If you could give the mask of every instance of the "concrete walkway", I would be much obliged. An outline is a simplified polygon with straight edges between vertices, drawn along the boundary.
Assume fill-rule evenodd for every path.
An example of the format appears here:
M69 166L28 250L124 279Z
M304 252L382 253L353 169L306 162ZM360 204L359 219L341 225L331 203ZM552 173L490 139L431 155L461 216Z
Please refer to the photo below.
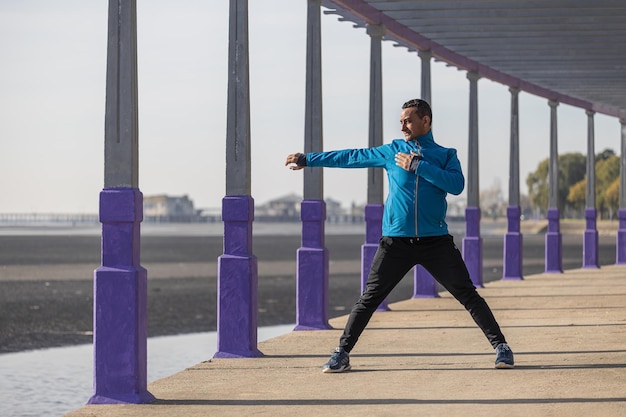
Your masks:
M578 269L559 274L541 274L526 277L524 281L501 281L487 284L480 292L492 308L516 356L516 368L512 370L493 369L494 352L467 312L446 293L436 299L414 299L392 304L392 311L376 313L351 355L352 371L340 374L322 374L321 367L335 347L346 317L330 320L335 330L293 332L258 344L265 357L250 359L211 359L149 385L149 391L159 399L150 405L92 405L70 412L67 417L178 416L360 416L470 416L534 416L593 417L626 415L626 266L607 266L600 269Z

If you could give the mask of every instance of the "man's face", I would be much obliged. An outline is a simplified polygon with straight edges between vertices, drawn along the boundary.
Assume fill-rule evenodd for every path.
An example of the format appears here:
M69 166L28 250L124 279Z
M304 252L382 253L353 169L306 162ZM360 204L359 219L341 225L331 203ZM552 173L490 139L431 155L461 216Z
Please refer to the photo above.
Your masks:
M409 141L425 134L430 130L430 119L428 115L421 118L418 116L416 107L408 107L410 108L403 109L400 116L401 130L403 132L405 141Z

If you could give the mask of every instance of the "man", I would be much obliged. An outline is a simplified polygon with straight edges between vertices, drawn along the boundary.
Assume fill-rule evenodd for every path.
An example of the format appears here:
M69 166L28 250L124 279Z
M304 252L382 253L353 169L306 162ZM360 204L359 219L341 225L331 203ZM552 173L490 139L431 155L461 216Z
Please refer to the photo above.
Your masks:
M387 170L388 194L384 208L382 234L377 251L373 259L365 289L350 314L338 346L327 363L322 368L323 372L343 372L351 369L349 355L376 309L411 268L420 263L448 291L466 308L496 351L495 368L514 368L513 355L487 303L477 292L471 280L465 263L448 230L445 220L447 208L446 193L460 194L464 187L464 178L455 148L445 148L435 143L431 132L432 112L429 104L425 100L413 99L403 104L400 119L404 140L397 139L388 144L373 148L340 150L327 152L298 153L287 155L286 164L293 170L299 170L305 167L330 167L353 168L379 167Z

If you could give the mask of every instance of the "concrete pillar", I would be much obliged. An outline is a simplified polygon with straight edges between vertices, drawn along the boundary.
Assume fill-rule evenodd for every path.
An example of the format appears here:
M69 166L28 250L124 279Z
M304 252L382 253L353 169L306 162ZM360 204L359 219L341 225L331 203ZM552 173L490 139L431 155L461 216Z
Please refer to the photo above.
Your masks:
M468 72L467 77L470 83L469 112L469 142L468 149L469 155L467 179L467 196L468 202L466 210L466 234L463 240L463 256L472 280L476 287L483 287L482 264L483 264L482 247L482 239L480 235L480 225L481 213L479 203L479 173L478 130L478 82L480 75L476 72Z
M301 206L302 234L302 246L297 250L296 307L296 330L328 329L328 297L329 263L328 251L325 247L325 230L326 208L323 196L323 169L306 167L304 171L304 200ZM305 153L323 151L322 91L321 38L321 0L307 0L308 7L307 16L306 88L305 123L305 136L304 145Z
M439 297L438 288L438 284L429 272L422 265L416 265L414 269L414 291L413 298L434 298ZM421 60L421 98L429 103L432 109L431 94L431 64L432 52L419 50L418 55Z
M519 145L519 88L509 88L511 95L511 111L509 169L509 199L507 211L508 228L504 238L503 269L503 280L519 280L523 279L523 268L522 264L523 254L523 236L521 232L520 221L521 212L520 203Z
M550 148L549 171L549 201L547 213L548 221L548 230L545 237L545 272L562 273L562 237L560 231L560 215L558 205L558 169L557 110L558 102L550 99L549 104L551 112L550 125Z
M433 107L431 90L432 92L431 83L431 67L432 51L428 50L418 50L418 55L421 61L421 99L426 101L430 104L431 108Z
M222 201L222 217L224 224L224 252L218 259L218 282L217 351L213 357L220 358L258 357L263 354L257 349L258 293L258 277L257 260L252 251L252 225L254 217L254 201L250 194L251 190L250 115L249 80L248 27L248 0L231 0L229 12L229 64L226 147L226 195Z
M100 220L102 224L102 265L94 271L94 392L88 404L147 403L154 401L154 397L147 389L147 271L140 264L140 224L143 217L143 198L138 186L138 141L137 44L136 0L109 0L105 122L105 153L104 188L100 194Z
M595 169L595 161L594 116L595 112L587 110L586 113L588 119L587 142L586 174L586 207L585 211L586 225L583 242L583 268L599 268L599 240L596 222L597 216L595 192L596 192Z
M365 241L361 248L361 292L365 289L366 283L374 256L378 247L378 241L382 234L383 201L384 203L383 170L379 168L368 168L367 204L365 208L365 220L366 226ZM367 32L371 39L370 58L370 95L369 118L369 148L383 145L383 115L382 64L382 39L385 33L385 27L381 25L367 25ZM378 308L379 311L389 310L388 304L385 299Z
M622 118L620 121L621 130L620 147L620 172L619 195L619 207L618 211L619 227L617 232L616 251L616 264L626 264L626 119Z

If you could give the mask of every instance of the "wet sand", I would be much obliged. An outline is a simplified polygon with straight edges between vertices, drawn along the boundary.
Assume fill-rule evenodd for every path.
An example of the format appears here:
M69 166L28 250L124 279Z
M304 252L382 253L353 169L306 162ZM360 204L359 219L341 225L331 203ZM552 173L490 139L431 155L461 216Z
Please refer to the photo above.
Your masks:
M26 235L0 235L0 353L92 342L93 272L100 264L100 236L95 234L73 235L30 234ZM216 330L217 259L222 253L222 236L178 235L174 233L141 236L141 263L148 271L148 336L157 336L212 331ZM259 263L258 299L259 311L258 325L263 326L295 323L295 269L296 251L300 245L300 235L264 233L253 238L253 252ZM360 253L363 235L353 234L327 234L326 243L330 256L330 275L329 318L345 315L359 296L360 289ZM487 282L502 278L503 236L495 235L483 236L483 280ZM544 272L544 234L527 232L524 236L524 275ZM563 269L581 268L582 263L582 233L563 234ZM615 236L600 234L600 265L615 264ZM408 274L388 298L392 302L410 298L413 293L412 274ZM462 237L455 237L456 244L461 247Z

